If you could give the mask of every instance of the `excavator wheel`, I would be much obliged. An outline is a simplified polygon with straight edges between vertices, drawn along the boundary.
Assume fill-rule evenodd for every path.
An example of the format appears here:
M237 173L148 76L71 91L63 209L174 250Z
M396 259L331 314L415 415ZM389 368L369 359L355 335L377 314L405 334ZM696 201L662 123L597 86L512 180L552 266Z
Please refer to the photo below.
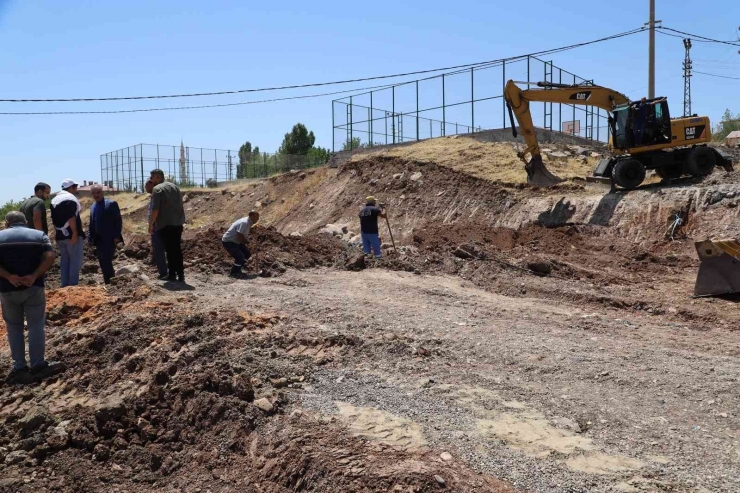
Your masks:
M705 146L699 146L690 150L687 157L687 171L693 176L704 176L710 174L716 165L717 158L713 150Z
M646 174L646 170L643 164L639 161L635 159L625 159L617 162L614 167L612 173L615 183L622 188L629 190L635 189L644 181Z
M683 173L683 167L679 165L675 165L673 166L658 168L655 171L658 176L663 179L672 179L679 178Z

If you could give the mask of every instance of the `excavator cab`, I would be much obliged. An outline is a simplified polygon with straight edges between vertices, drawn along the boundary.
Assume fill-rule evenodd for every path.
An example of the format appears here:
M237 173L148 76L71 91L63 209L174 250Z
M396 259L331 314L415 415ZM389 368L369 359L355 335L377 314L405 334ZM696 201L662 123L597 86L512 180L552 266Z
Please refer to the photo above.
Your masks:
M670 114L667 99L663 97L650 100L646 100L628 104L615 108L611 119L612 131L612 144L615 149L624 150L663 144L671 142L671 125Z

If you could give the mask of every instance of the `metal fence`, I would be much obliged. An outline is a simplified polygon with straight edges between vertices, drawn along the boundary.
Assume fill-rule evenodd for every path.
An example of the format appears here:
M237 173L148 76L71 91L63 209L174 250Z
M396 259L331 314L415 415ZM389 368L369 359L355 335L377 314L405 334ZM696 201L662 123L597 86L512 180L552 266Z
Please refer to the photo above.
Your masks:
M496 62L394 85L338 99L332 101L333 151L413 141L450 135L478 132L482 130L510 127L503 91L509 78L531 87L541 81L565 84L594 83L535 56L525 56L515 60ZM537 126L550 130L565 131L587 139L604 141L608 140L608 115L599 108L555 103L531 104L533 120Z
M152 169L162 169L167 179L183 187L214 187L221 183L235 180L265 177L292 170L319 166L326 163L328 156L323 154L293 155L274 153L253 152L242 155L238 151L232 150L212 149L156 144L139 144L100 155L101 182L118 191L142 192Z

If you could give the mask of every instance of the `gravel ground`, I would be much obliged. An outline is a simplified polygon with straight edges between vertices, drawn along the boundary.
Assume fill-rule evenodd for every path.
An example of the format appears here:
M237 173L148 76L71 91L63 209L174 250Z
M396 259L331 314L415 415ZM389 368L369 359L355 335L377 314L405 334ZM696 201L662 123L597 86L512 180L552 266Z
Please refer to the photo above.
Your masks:
M658 317L645 317L631 310L597 309L529 298L510 298L483 291L458 278L415 275L374 269L358 273L330 270L290 271L280 279L233 282L216 276L204 283L194 282L199 301L210 306L246 304L249 309L276 310L289 315L292 329L303 335L335 333L359 338L361 345L349 354L339 355L316 371L300 402L308 410L345 419L351 430L356 416L342 417L337 402L383 411L384 424L367 426L362 433L382 439L391 429L420 428L426 446L449 454L481 472L491 474L529 491L737 491L740 487L736 384L740 368L734 355L739 346L736 334L723 329L694 330Z

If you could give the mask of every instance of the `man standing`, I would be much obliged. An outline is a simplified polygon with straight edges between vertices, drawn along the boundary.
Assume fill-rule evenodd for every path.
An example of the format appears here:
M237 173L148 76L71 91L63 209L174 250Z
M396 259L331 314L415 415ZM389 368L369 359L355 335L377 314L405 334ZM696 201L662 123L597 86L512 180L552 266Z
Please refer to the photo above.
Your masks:
M113 259L116 247L119 243L123 243L122 228L122 218L117 202L104 197L102 185L96 184L91 187L91 195L95 202L91 208L88 235L89 244L95 246L105 284L109 284L115 273L113 266Z
M255 211L251 211L247 216L236 221L231 225L222 238L222 242L225 249L231 254L234 259L234 263L231 269L230 276L237 277L242 274L242 269L246 262L250 258L251 254L247 246L248 236L251 229L259 220L260 214Z
M46 209L46 202L50 195L50 187L47 183L40 182L34 188L34 195L23 202L19 209L26 217L28 227L41 231L48 236L48 227Z
M154 262L157 268L160 278L166 278L168 275L168 270L164 247L160 234L156 231L150 234ZM145 185L145 189L147 193L152 194L154 186L154 184L150 178ZM152 212L153 200L151 196L148 207L148 222L150 221Z
M156 169L151 172L150 178L154 184L152 195L152 211L149 222L149 231L151 235L156 231L161 237L164 246L169 271L167 277L159 277L163 280L184 282L184 271L181 241L185 216L181 193L178 187L173 183L164 181L164 174L162 170Z
M63 369L61 363L50 363L45 360L45 311L46 305L44 283L44 275L53 264L55 259L50 240L43 232L29 228L26 224L26 216L18 210L7 214L5 221L6 230L0 231L0 299L13 363L13 367L8 378L9 383L29 383L35 379L57 373ZM24 318L28 326L28 351L31 365L30 372L26 363L24 332Z
M381 258L381 248L378 225L378 217L385 218L386 213L384 208L377 207L376 200L373 196L366 197L366 205L361 210L359 215L361 228L361 234L363 245L364 254L370 254L372 249L376 258Z
M74 286L79 283L79 276L84 258L84 233L80 216L81 206L76 196L79 185L69 178L62 182L62 191L58 192L51 203L51 214L56 233L56 241L61 253L61 287Z

